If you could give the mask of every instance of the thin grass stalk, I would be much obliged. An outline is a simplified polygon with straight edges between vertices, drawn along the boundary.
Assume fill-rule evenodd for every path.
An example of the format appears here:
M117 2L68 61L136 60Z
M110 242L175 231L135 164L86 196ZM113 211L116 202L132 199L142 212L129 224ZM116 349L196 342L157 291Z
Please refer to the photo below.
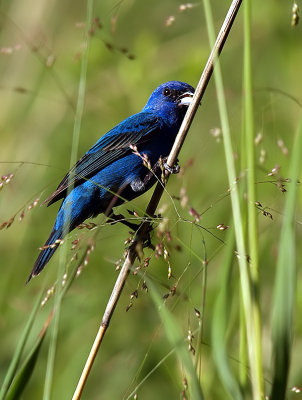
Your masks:
M274 372L273 377L272 390L270 398L276 400L283 400L286 396L287 383L290 367L294 325L294 317L296 290L296 278L297 274L296 255L295 232L295 210L297 199L297 186L301 176L302 154L302 118L294 143L289 175L291 180L288 189L284 213L283 225L281 231L277 269L274 291L272 319L273 364Z
M30 380L36 365L37 361L47 330L52 318L52 312L47 319L39 334L37 339L34 345L27 356L23 364L18 371L13 381L5 398L7 400L18 400L23 397L23 394Z
M28 36L27 32L23 30L19 24L15 22L13 18L12 18L6 13L2 10L0 10L0 15L4 18L2 19L8 20L15 30L19 33L22 38L28 49L36 49L32 53L37 59L44 68L47 62L47 58L40 49L40 48L36 46L34 42L30 36ZM73 103L72 99L67 92L61 79L54 66L52 64L51 68L47 68L47 73L52 77L54 82L57 86L59 90L62 94L66 102L72 111L75 112L75 107ZM37 86L41 83L37 81Z
M110 322L110 321L126 280L132 266L137 256L136 249L132 246L129 251L128 255L119 274L118 278L113 289L102 319L102 322L100 326L88 357L72 398L72 400L79 400L81 397L86 383L96 356Z
M238 186L236 182L236 172L234 162L229 123L227 113L226 103L224 93L222 75L218 60L215 70L214 76L217 92L218 104L222 128L227 170L230 188L230 192L237 247L240 273L241 287L246 323L246 327L248 343L249 357L249 363L250 367L253 396L254 399L262 399L262 385L258 377L256 349L255 325L253 315L253 304L251 282L249 272L249 267L247 262L245 238L240 203ZM213 19L209 0L204 0L204 5L207 23L208 34L210 39L210 44L214 43L215 37Z
M51 396L55 358L57 343L58 332L59 330L60 314L62 295L61 297L62 285L62 280L63 276L64 264L60 253L60 258L58 271L57 276L57 281L54 300L54 315L49 346L44 386L43 400L50 400Z
M130 270L139 254L142 254L142 244L150 227L150 220L148 217L140 226L130 247L128 253L109 300L93 345L78 383L72 399L76 400L80 399L95 358L108 327L115 308ZM242 0L233 0L218 36L202 75L196 89L191 103L187 111L168 158L167 163L169 166L173 166L177 158L185 139L196 112L212 75L214 67L214 61L221 52L239 10ZM146 216L154 215L155 212L164 190L164 186L160 181L156 186L149 203L146 212ZM169 176L168 170L166 172L166 182Z
M181 328L177 324L172 314L168 309L162 299L151 280L147 279L147 283L150 290L150 293L158 311L165 329L166 336L175 349L179 362L183 365L188 375L188 379L189 383L191 398L195 400L201 400L204 398L201 387L196 370L192 361L190 354L187 349L187 344L183 336Z
M93 8L94 0L87 0L87 10L85 26L85 45L83 53L81 59L81 66L79 86L74 124L71 153L70 160L70 169L75 164L78 159L78 150L80 134L82 118L83 116L85 97L87 72L90 41L90 37L89 32L92 26Z
M229 297L232 292L232 278L235 243L235 238L234 229L232 229L229 234L228 239L228 245L225 251L224 262L221 269L219 289L217 299L214 306L212 322L212 333L213 355L215 361L215 365L217 369L222 382L231 399L242 400L243 396L238 382L232 371L229 360L227 341L227 335L228 325L231 313L229 304L233 299Z
M241 292L239 294L240 298L239 307L240 307L239 314L240 321L239 322L240 326L239 347L239 380L241 389L244 394L247 390L248 378L248 367L247 369L248 361L247 336L246 331L246 325L245 312Z
M124 397L124 400L132 400L140 387L141 387L154 372L157 371L160 366L163 365L170 356L175 353L175 348L174 348L170 351L162 358L161 359L140 381L135 387L130 394L126 397Z
M29 317L25 327L22 334L21 338L16 348L14 355L10 364L6 375L0 391L0 400L4 399L11 384L16 374L18 367L20 363L21 357L32 327L34 323L37 314L40 308L41 300L44 288L37 297L36 302Z
M54 319L51 334L45 378L43 398L45 400L50 400L54 370L55 358L60 319L60 313L62 298L62 284L67 252L66 244L64 245L60 253L59 266L57 276L57 282L54 303ZM72 147L70 161L71 168L75 163L77 159L77 155L80 133L81 124L84 106L88 60L90 38L89 31L92 23L93 7L93 0L87 0L87 8L85 32L85 48L82 55L81 66L80 79L78 93L77 105L75 115L73 134ZM64 227L69 226L70 214L69 212L64 221Z
M201 293L200 314L200 318L197 339L197 345L195 357L195 368L197 372L200 380L202 371L201 364L202 359L201 348L203 339L205 308L206 300L207 278L208 261L207 257L207 253L204 240L203 238L204 256L202 263L203 267L202 274Z
M244 394L248 392L248 370L247 366L249 361L248 360L247 336L246 331L246 324L244 307L242 298L241 287L239 287L239 363L238 367L239 371L239 381L242 393ZM243 105L244 99L242 99L242 105L241 109L242 119L241 133L240 154L240 171L246 171L246 160L247 158L246 153L248 149L246 145L245 128L245 109ZM248 241L247 226L248 220L247 207L245 199L243 194L247 191L246 184L246 180L242 180L241 183L240 193L240 197L241 203L240 202L242 220L245 237L245 241Z
M258 389L263 397L264 389L264 384L262 364L261 316L259 294L259 267L258 244L258 231L256 209L255 205L256 199L255 159L254 128L253 94L252 75L251 37L251 0L246 0L244 4L244 97L244 113L246 154L247 170L247 186L248 200L247 204L248 218L248 237L250 261L250 266L252 297L253 330L254 342L253 359Z

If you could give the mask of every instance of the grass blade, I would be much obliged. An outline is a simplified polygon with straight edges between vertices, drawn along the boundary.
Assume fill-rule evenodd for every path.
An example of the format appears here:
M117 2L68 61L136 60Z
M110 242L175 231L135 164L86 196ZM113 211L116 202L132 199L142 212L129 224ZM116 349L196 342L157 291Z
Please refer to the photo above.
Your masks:
M82 57L81 69L77 104L74 124L72 148L70 162L71 167L77 159L77 155L80 132L81 122L84 108L84 104L86 83L89 48L89 32L92 22L93 0L87 0L87 9L86 22L85 37L86 45ZM57 288L55 298L54 310L55 310L53 327L49 349L46 372L43 397L45 400L49 400L51 396L51 391L53 376L55 357L60 317L60 310L62 298L62 286L61 284L63 276L63 271L66 259L66 244L61 252L57 280ZM65 224L69 222L69 218L68 214L65 223Z
M239 264L241 289L246 325L247 341L252 386L254 399L260 399L263 395L263 389L261 380L259 379L258 368L257 348L259 335L256 333L257 327L253 314L253 300L252 287L248 263L247 263L245 238L242 214L240 204L239 191L236 177L236 173L229 125L223 82L219 61L217 58L214 75L217 93L217 97L220 116L222 129L224 146L227 170L229 183L234 225ZM211 46L215 39L214 25L211 8L209 0L203 0L207 24L208 33Z
M287 199L286 198L283 224L280 239L279 254L278 258L273 307L272 321L273 358L274 372L271 398L275 400L280 400L285 398L287 381L290 367L290 356L293 337L293 317L295 300L296 284L296 258L295 235L295 209L297 198L297 182L301 172L302 150L302 119L299 128L293 148L292 160L290 167L290 174L291 182L288 186Z
M227 391L232 399L242 400L243 398L237 381L231 369L229 362L227 351L226 332L227 332L230 309L229 305L231 300L230 297L231 289L232 265L234 254L234 248L235 242L234 237L234 233L232 230L230 240L228 240L227 254L226 254L224 266L221 275L219 289L219 293L216 301L213 314L212 331L213 354L218 372Z
M37 361L38 357L47 329L52 318L52 314L50 314L36 342L24 363L18 372L15 378L10 387L5 400L18 400L24 391L30 379Z
M4 399L13 380L20 362L21 357L32 327L34 323L37 313L40 307L43 290L38 297L30 315L20 340L18 344L7 373L0 391L0 400Z
M196 399L202 400L203 398L202 390L191 358L187 348L186 343L180 328L177 324L173 316L164 303L162 298L159 294L153 283L148 279L148 286L150 290L150 293L154 302L157 307L160 316L164 326L167 337L170 342L175 348L175 352L180 362L185 368L189 375L189 379L188 380L191 385L191 398L195 400Z
M254 122L253 99L252 72L251 45L251 0L246 0L244 4L244 83L243 87L244 99L244 127L246 151L247 189L248 196L247 209L248 225L247 223L248 233L248 253L250 257L250 267L252 291L252 310L254 325L254 329L253 333L254 339L254 364L255 378L259 393L264 393L264 384L262 364L261 317L259 295L259 290L258 231L256 209L255 205L256 199L255 147L254 140Z

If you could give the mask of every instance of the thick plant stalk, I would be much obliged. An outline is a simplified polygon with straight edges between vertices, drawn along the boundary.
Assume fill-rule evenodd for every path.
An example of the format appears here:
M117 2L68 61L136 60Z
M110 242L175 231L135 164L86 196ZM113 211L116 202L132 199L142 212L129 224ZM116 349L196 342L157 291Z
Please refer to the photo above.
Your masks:
M73 396L73 400L81 399L81 395L90 372L91 368L108 326L128 275L142 247L142 243L146 237L150 227L150 220L146 219L140 226L128 251L125 261L118 277L104 313L101 325L99 329L84 368L76 389ZM168 166L173 166L177 158L185 139L196 112L212 75L214 67L215 59L221 52L241 4L243 0L233 0L217 38L194 94L192 101L185 116L167 161ZM165 188L162 183L158 183L154 191L146 211L146 216L152 216L155 212ZM166 172L168 179L170 173Z

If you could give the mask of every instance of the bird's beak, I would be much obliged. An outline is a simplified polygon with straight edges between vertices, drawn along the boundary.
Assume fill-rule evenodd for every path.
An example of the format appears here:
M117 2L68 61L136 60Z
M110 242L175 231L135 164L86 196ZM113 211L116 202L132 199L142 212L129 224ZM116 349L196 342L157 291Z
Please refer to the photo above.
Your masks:
M178 105L185 106L189 106L191 104L193 96L193 93L191 92L186 92L184 93L178 97Z

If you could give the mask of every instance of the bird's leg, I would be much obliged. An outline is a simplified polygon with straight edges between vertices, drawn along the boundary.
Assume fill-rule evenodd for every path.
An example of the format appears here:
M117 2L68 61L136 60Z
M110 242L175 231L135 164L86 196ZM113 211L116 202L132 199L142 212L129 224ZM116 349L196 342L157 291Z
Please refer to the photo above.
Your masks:
M143 179L137 177L129 184L134 192L139 192L145 190L149 182L156 176L159 178L161 173L163 172L163 168L171 174L175 174L179 172L180 168L178 164L178 160L176 160L176 164L172 167L168 166L166 162L167 160L167 156L163 159L158 160L148 172ZM122 214L116 215L112 212L108 217L109 221L113 224L120 222L127 226L134 231L137 231L139 225L134 223L128 222ZM153 229L150 223L150 229L145 240L144 239L143 247L150 247L151 245L150 233ZM156 216L155 214L154 218L160 218L160 215Z
M137 224L132 223L126 220L126 218L121 214L119 214L117 215L112 212L108 217L108 219L111 224L115 224L119 222L125 225L135 232L138 229L139 225Z
M160 159L153 165L152 170L149 170L149 171L145 176L143 181L141 181L142 186L146 187L150 180L155 176L156 176L159 180L164 168L166 171L167 169L170 174L175 174L179 173L180 169L180 167L178 163L178 159L176 160L176 164L172 167L168 166L166 162L168 158L169 157L164 157L166 158Z

